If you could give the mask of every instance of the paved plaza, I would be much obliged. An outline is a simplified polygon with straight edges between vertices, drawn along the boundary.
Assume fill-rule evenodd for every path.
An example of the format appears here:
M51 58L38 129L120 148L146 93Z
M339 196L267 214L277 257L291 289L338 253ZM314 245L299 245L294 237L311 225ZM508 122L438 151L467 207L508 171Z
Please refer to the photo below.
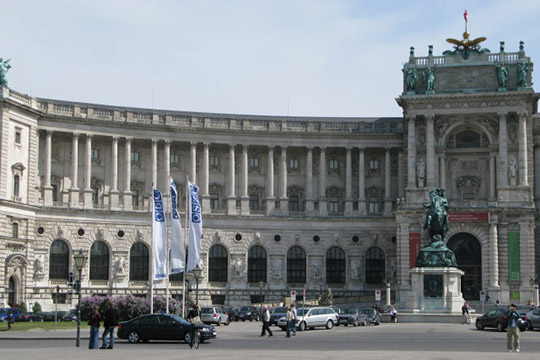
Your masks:
M58 331L0 332L1 359L76 359L80 360L89 359L178 359L196 356L204 358L235 359L305 358L310 359L356 359L360 358L377 359L499 359L516 356L525 359L537 358L540 351L540 331L526 331L521 334L521 353L509 354L506 350L506 332L500 333L494 330L476 331L473 325L447 324L383 324L379 326L357 327L338 327L331 330L311 330L290 338L285 338L285 333L273 326L274 336L260 338L260 323L252 323L246 322L217 327L218 337L211 342L202 344L199 350L192 350L183 342L151 342L144 344L130 344L123 340L117 340L114 350L88 350L88 331L84 330L80 349L75 348L75 331Z

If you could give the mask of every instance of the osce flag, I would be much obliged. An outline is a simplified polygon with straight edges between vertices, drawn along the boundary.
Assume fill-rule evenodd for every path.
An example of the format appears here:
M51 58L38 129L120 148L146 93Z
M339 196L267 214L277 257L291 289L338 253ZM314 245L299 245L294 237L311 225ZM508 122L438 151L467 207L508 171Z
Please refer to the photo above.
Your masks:
M188 251L187 272L191 272L195 267L200 266L200 251L202 232L202 223L201 208L198 195L199 191L199 187L189 181L189 246Z
M167 269L166 265L167 251L167 231L164 212L162 195L160 191L156 189L153 189L153 200L152 223L152 235L153 263L153 280L163 279L167 277Z
M180 273L184 271L185 252L183 235L180 216L178 210L177 210L178 194L175 184L172 178L170 180L171 208L171 216L170 220L171 228L171 240L170 245L171 247L170 274Z

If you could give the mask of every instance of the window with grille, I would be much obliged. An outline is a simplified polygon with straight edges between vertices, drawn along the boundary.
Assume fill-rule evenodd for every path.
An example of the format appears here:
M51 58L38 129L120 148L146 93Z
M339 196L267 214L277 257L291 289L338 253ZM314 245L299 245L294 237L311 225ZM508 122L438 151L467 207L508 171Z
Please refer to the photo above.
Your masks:
M257 194L250 194L249 197L249 207L251 211L254 211L259 210L259 195Z
M139 205L139 190L131 190L132 194L132 205L136 207L140 206Z
M329 169L334 170L340 169L339 168L339 160L335 159L330 159L329 162Z
M15 144L19 145L21 144L22 134L22 129L18 128L17 128L15 130Z
M259 168L259 158L257 157L251 157L249 161L249 164L250 168L257 169Z
M219 166L220 162L220 160L219 156L213 155L209 157L210 165L211 166L215 167Z
M370 196L369 199L369 212L372 213L376 213L380 212L379 207L379 198L375 196Z
M337 247L332 247L327 251L326 258L326 277L327 283L337 283L341 284L346 282L346 263L345 252L341 248Z
M92 188L91 186L92 194L92 203L94 204L98 204L98 195L99 187L93 186Z
M295 212L296 211L300 211L300 203L299 196L297 195L290 195L289 198L289 211Z
M69 271L69 249L67 244L62 240L55 240L51 245L50 249L49 270L49 278L56 280L67 280Z
M170 155L170 164L172 165L176 165L180 164L180 155L175 153Z
M248 282L257 282L261 281L266 282L267 280L267 256L266 251L262 246L256 245L251 247L248 253Z
M366 253L366 260L365 264L366 270L366 284L382 284L386 276L385 257L383 250L377 247L374 247L369 249Z
M208 265L209 269L208 280L211 282L227 282L228 272L228 257L226 249L220 245L215 245L210 248L209 254L209 261Z
M289 169L298 169L299 167L299 160L296 158L290 158L289 161Z
M290 248L287 254L287 283L306 283L306 255L304 250L301 247L295 246Z
M375 170L379 169L379 161L375 159L371 159L373 160L369 160L369 169L371 170Z
M103 241L97 241L92 244L90 251L90 280L109 280L109 250L107 246Z
M12 237L14 238L18 238L19 236L19 224L17 222L13 222L12 225Z
M137 163L140 162L140 155L139 151L133 151L131 154L131 162Z
M328 198L328 211L331 213L335 213L339 212L339 198L335 196L332 196Z
M149 251L146 245L141 242L137 242L131 247L130 252L130 281L148 281L149 277Z
M91 159L94 160L98 160L99 158L99 148L92 148L91 151Z
M219 194L217 193L210 193L210 206L212 210L219 210Z
M18 197L19 197L20 187L20 176L18 175L14 175L13 182L13 196Z

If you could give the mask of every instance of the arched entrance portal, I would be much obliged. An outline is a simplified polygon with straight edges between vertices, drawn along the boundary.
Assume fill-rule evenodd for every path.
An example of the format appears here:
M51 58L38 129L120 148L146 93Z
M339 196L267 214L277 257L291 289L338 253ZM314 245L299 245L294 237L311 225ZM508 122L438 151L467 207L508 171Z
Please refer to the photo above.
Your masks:
M17 291L16 280L14 276L9 277L8 294L8 305L11 307L17 303Z
M459 269L465 272L462 278L462 289L464 300L479 300L482 287L481 245L476 237L468 233L459 233L454 235L449 239L447 244L448 248L454 251Z

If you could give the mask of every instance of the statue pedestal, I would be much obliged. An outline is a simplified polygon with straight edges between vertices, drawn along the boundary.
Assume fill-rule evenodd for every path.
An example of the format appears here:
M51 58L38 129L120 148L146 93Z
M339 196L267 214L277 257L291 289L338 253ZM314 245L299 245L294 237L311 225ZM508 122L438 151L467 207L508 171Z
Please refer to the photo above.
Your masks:
M461 313L461 308L464 302L462 295L460 279L464 272L454 267L416 267L410 270L411 280L411 295L408 300L407 307L413 309L413 312L431 312L454 313Z

